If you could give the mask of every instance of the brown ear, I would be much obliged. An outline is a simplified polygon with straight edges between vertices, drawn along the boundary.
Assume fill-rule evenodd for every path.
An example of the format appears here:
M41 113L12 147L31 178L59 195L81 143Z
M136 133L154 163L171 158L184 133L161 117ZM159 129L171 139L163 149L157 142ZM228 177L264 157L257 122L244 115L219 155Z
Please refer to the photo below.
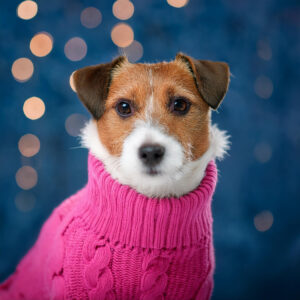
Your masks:
M230 74L228 65L223 62L216 62L205 60L197 60L190 57L179 52L176 56L176 60L181 60L187 65L193 76L197 87L200 94L203 99L208 105L214 109L217 109L222 101L227 91L229 82L229 78Z
M96 120L100 119L104 112L105 106L105 101L108 95L109 88L112 78L112 71L117 67L127 60L124 56L120 56L109 63L96 65L94 66L85 67L76 71L73 76L75 88L79 98L89 111Z

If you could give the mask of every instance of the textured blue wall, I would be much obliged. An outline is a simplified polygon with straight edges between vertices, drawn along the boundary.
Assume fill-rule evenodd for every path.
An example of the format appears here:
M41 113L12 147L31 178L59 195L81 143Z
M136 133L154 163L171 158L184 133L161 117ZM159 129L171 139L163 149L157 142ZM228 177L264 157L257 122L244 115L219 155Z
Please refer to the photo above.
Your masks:
M263 299L300 299L299 279L300 275L300 188L299 181L300 159L299 42L300 9L297 1L205 0L191 0L184 8L174 8L162 0L134 0L135 14L126 22L134 29L135 39L141 43L144 50L141 62L150 62L173 59L177 51L182 51L196 58L227 61L231 67L232 77L229 91L220 109L213 114L213 120L230 133L232 144L229 156L222 162L218 163L220 174L213 205L216 254L216 264L214 299ZM99 1L61 0L39 1L39 12L33 19L26 21L17 17L16 11L19 1L1 1L0 18L0 87L0 250L0 281L8 276L36 239L41 225L54 207L83 186L86 180L86 166L87 150L78 148L78 140L66 132L65 121L72 114L77 113L89 117L69 85L69 75L76 69L83 66L109 61L119 53L110 36L111 29L119 22L112 13L112 1ZM38 184L26 193L36 198L34 207L27 212L19 211L14 200L21 190L16 183L15 174L22 165L31 165L38 172ZM29 48L30 39L39 31L49 32L54 38L53 49L49 55L40 58L33 55ZM35 68L33 76L24 83L17 82L11 74L12 62L21 57L27 57L32 60ZM85 40L88 48L87 55L80 61L71 61L64 55L64 44L75 35ZM40 152L31 158L22 157L18 149L18 141L25 133L32 133L39 138L41 145ZM32 121L25 117L22 107L25 100L32 96L38 96L45 102L46 112L40 119ZM86 29L80 22L80 11L89 6L97 7L102 13L102 23L94 29ZM269 211L266 221L260 214L256 220L265 221L271 228L264 232L258 231L254 225L254 218L263 211ZM270 219L271 215L274 219L273 225Z

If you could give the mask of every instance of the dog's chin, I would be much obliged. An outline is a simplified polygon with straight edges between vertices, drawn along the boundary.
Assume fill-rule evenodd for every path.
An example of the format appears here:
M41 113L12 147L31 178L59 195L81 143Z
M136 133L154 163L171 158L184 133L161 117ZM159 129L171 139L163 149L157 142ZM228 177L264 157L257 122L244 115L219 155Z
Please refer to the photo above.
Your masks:
M157 176L162 175L162 172L156 168L147 168L142 172L146 175L153 177Z
M152 198L156 198L179 197L184 195L195 189L199 184L203 176L196 167L198 164L194 162L188 162L181 167L183 168L174 169L171 171L167 171L158 167L154 168L146 168L141 166L134 168L121 168L118 170L115 169L112 176L121 183L129 186L139 193Z
M176 196L181 196L183 193L182 187L179 191L175 188L180 184L180 180L177 175L178 179L175 178L174 174L168 174L157 169L151 168L136 171L134 177L131 172L125 174L119 173L116 179L120 182L129 186L136 190L139 193L152 198L162 198ZM138 178L138 180L134 180L133 178Z

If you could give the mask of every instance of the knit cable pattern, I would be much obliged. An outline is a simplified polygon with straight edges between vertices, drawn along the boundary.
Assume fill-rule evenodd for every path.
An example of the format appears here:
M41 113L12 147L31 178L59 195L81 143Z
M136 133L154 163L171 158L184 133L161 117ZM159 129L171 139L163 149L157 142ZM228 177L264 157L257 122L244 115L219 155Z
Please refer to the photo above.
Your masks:
M146 255L143 261L142 265L142 269L144 272L141 279L141 300L159 300L164 299L164 292L167 285L168 277L166 273L170 263L170 256L165 256L153 253Z
M122 185L112 178L105 170L102 163L90 154L89 161L89 183L80 191L61 205L59 210L55 210L41 231L38 242L21 262L12 281L0 286L0 299L48 300L53 299L60 300L64 299L101 300L109 299L176 300L192 299L209 300L213 286L214 257L212 239L212 228L211 201L217 178L217 171L214 162L210 162L206 170L205 176L197 189L179 198L165 198L157 199L144 196L127 186Z
M109 266L108 266L112 257L111 250L109 245L107 241L103 238L98 238L95 234L90 234L87 239L84 245L83 252L83 256L85 260L86 264L84 274L85 283L88 289L89 299L93 300L116 299L113 290L113 276Z
M47 267L48 277L46 281L51 282L50 287L50 300L59 300L64 299L65 293L64 269L64 243L63 236L67 227L72 223L73 219L65 218L61 215L57 215L57 217L61 223L60 229L57 233L55 237L55 242L51 243L49 247L49 251L50 255L47 263L48 269Z

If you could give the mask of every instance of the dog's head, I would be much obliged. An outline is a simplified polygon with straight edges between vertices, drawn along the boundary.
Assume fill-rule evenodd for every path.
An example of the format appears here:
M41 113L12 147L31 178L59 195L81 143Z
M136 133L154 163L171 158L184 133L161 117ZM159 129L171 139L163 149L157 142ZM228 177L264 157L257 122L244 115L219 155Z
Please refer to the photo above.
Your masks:
M130 185L138 191L149 196L162 197L172 195L179 196L188 192L199 184L208 161L218 155L209 154L212 134L222 136L224 141L217 141L223 145L222 149L212 149L211 152L225 152L227 141L224 137L224 133L217 131L212 133L210 123L210 110L218 108L226 93L229 81L229 69L226 63L198 60L180 53L176 57L174 61L151 64L130 64L123 55L109 63L83 68L74 72L74 81L77 93L80 99L92 115L94 121L87 125L83 132L83 142L104 164L113 177L122 183Z

